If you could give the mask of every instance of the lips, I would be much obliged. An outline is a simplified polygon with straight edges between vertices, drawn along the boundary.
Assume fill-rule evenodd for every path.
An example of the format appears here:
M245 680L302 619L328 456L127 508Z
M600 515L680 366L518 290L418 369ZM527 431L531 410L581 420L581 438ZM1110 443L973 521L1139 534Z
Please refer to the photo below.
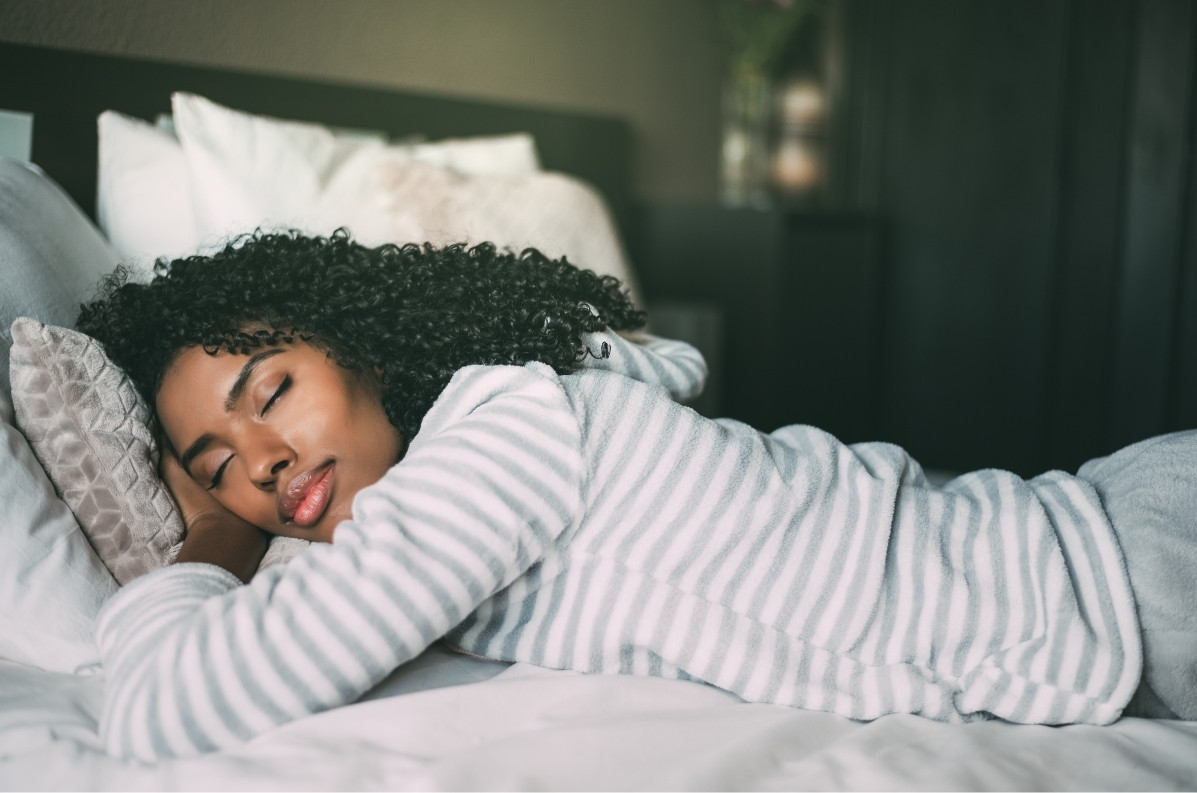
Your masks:
M315 469L298 475L287 485L280 498L279 507L280 514L283 520L304 528L312 526L323 516L329 505L335 475L334 464L330 462Z

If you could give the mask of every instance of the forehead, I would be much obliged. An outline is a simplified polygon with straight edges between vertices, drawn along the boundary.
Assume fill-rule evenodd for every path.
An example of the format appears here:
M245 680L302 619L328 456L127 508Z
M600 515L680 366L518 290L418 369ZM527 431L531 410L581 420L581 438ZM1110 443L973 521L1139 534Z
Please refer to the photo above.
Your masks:
M162 400L163 393L173 391L179 388L195 387L210 382L213 377L226 370L233 371L238 370L250 356L230 353L222 349L214 355L197 346L184 348L173 358L164 370L157 399Z
M202 397L209 397L223 387L226 392L233 379L249 359L249 355L235 354L222 350L212 355L200 347L189 347L178 353L165 369L156 397L159 412L168 411L178 403L193 403Z
M252 349L246 353L230 352L223 347L213 354L199 346L187 347L177 353L164 370L160 392L169 385L207 383L211 377L224 373L237 373L252 358L263 353L306 359L326 358L328 354L305 342L298 340L292 343L281 343L277 345L266 345Z
M278 355L288 352L285 346L257 348L246 354L229 352L223 348L213 354L198 345L181 350L164 370L157 398L162 399L164 393L172 392L179 389L205 389L219 385L217 381L224 377L234 377L253 356L265 351L278 351ZM224 382L226 390L230 383Z

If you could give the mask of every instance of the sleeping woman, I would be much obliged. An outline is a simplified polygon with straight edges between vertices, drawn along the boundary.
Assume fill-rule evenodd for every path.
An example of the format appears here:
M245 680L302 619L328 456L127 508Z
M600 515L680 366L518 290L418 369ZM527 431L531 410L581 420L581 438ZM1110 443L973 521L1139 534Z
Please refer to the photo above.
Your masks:
M288 720L352 702L436 639L478 656L585 672L654 675L706 682L749 700L826 711L863 721L902 712L953 722L997 717L1020 723L1112 723L1124 713L1197 719L1197 614L1189 581L1197 563L1197 432L1158 437L1087 464L1075 475L1055 471L1027 481L1000 470L975 471L934 489L904 450L882 442L847 445L811 426L790 426L767 434L735 421L706 419L679 403L700 390L706 366L693 347L652 337L617 282L529 250L517 255L492 247L362 246L340 233L324 238L259 232L210 255L161 264L149 285L110 281L106 292L82 311L79 328L100 340L157 412L165 476L188 528L178 561L126 585L103 610L98 637L109 688L100 727L109 752L144 759L197 754L235 745ZM321 541L292 561L254 574L271 534Z

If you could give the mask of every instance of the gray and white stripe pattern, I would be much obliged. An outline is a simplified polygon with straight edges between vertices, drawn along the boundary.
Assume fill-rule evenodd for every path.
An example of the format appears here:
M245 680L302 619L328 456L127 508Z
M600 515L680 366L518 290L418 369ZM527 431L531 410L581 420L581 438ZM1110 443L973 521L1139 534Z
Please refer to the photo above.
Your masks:
M818 429L798 425L767 435L735 422L705 420L670 397L691 392L705 373L700 355L676 341L635 346L611 334L595 335L613 354L578 374L558 377L545 367L472 367L458 374L429 414L406 459L355 501L354 519L338 528L335 542L258 576L248 587L212 566L177 565L138 580L120 592L102 616L100 638L110 690L101 728L110 752L143 758L193 754L231 745L284 721L353 700L440 635L472 654L590 672L648 674L706 681L751 700L824 710L863 720L899 711L954 721L996 716L1015 721L1105 723L1116 719L1138 682L1140 649L1133 603L1119 548L1090 487L1057 472L1027 482L1004 472L980 471L933 490L905 451L887 444L845 445Z

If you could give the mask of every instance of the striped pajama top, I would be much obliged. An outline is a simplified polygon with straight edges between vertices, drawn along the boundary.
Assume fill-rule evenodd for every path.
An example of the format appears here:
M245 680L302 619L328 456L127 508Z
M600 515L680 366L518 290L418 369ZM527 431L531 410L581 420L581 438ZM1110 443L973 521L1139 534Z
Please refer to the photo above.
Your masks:
M1120 548L1093 489L1081 480L1056 471L1028 481L995 469L967 474L936 490L902 448L878 442L848 446L812 426L790 426L767 435L735 421L705 419L673 399L694 394L706 372L700 356L686 344L658 340L642 347L610 334L594 334L590 346L609 345L611 355L563 377L544 365L468 367L457 374L428 414L403 460L354 500L353 519L338 526L333 544L316 546L287 565L263 570L248 586L215 565L177 564L144 576L116 593L101 615L98 636L108 687L100 731L110 753L144 759L191 755L231 746L285 721L351 702L439 637L475 655L587 672L647 674L704 681L752 700L833 712L858 720L908 712L950 722L996 717L1018 722L1106 724L1116 719L1138 684L1141 664L1137 618Z

